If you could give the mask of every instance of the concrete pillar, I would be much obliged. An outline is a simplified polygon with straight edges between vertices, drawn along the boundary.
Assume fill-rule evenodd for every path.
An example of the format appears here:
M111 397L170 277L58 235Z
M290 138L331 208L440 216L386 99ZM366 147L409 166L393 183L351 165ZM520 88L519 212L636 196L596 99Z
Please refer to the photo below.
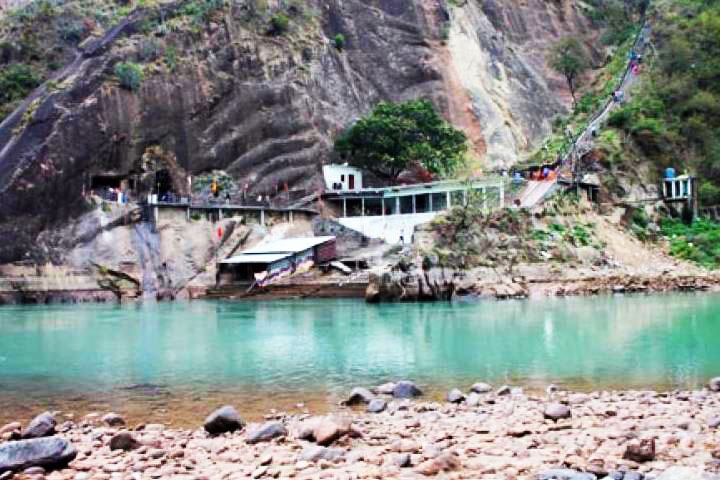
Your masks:
M381 208L382 212L381 215L384 216L385 216L385 198L381 198Z
M190 209L188 206L186 209L186 221L189 222L190 222L191 217L190 213Z
M413 194L412 197L412 213L415 214L416 212L416 195Z
M399 197L395 197L395 201L396 205L395 214L400 214L400 201Z
M343 198L343 217L347 217L347 199L345 198Z
M365 217L365 206L364 197L362 197L361 200L361 216Z
M446 208L449 209L450 209L452 205L451 202L451 193L452 192L448 191L446 193Z
M260 212L260 223L263 227L265 224L265 213L264 209L261 209Z
M218 217L219 221L222 221L223 219L223 210L222 208L218 208Z
M433 193L429 193L428 196L429 199L428 204L429 212L433 212Z
M292 224L294 223L293 212L291 209L289 212L289 223Z

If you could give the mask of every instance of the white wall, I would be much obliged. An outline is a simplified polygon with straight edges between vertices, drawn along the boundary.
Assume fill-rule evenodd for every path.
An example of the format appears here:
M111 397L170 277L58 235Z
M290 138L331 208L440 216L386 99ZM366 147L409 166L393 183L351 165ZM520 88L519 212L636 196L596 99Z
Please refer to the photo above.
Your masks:
M338 219L339 223L346 227L357 231L368 237L384 240L388 243L398 243L402 234L405 243L410 243L412 235L416 226L422 224L429 222L441 212L428 212L430 213L407 214L379 216L349 217L342 217Z
M362 188L362 173L359 169L346 165L338 165L332 164L323 166L323 173L325 181L326 191L346 191L350 190L349 179L350 175L354 176L354 186L353 190L358 190ZM342 189L340 190L333 188L334 184L342 184Z

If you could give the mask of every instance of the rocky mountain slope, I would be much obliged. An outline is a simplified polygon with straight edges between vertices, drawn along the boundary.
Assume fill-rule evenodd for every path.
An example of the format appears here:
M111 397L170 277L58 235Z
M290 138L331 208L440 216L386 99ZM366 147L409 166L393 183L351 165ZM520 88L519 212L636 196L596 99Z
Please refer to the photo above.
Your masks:
M461 5L440 0L346 0L195 2L139 2L135 5L108 5L99 0L81 0L3 17L3 65L29 64L45 82L23 100L15 100L16 109L0 123L0 238L0 263L29 257L35 260L60 259L52 243L37 245L39 232L63 229L91 207L82 195L92 174L136 175L147 190L153 168L168 168L177 192L186 189L185 176L223 170L239 183L248 183L251 193L272 193L280 182L311 191L318 185L321 163L331 160L331 147L336 134L382 99L430 98L451 121L467 131L481 165L509 165L548 133L552 117L566 107L561 81L544 70L543 52L559 35L588 31L590 24L571 1L468 0ZM28 29L30 24L48 39L64 39L28 56L22 50ZM134 89L123 88L114 70L122 61L141 68L142 80ZM53 49L63 51L51 69L42 66L45 53ZM154 165L148 166L147 151L155 152ZM79 25L69 37L67 24ZM342 46L334 39L342 34Z

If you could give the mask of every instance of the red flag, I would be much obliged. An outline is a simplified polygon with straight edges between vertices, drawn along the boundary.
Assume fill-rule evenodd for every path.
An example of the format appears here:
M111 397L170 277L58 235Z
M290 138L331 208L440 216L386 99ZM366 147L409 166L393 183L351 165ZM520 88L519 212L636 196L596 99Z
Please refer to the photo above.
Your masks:
M219 226L217 230L217 234L219 239L222 239L223 233L223 231L222 226Z

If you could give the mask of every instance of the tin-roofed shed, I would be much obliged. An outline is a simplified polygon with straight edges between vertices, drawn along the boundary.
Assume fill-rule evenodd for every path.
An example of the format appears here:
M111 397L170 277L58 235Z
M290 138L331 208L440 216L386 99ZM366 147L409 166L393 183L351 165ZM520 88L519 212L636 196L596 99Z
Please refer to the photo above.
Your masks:
M330 262L336 258L335 237L331 236L323 237L307 237L291 238L267 242L245 250L232 257L221 260L218 264L217 286L238 285L266 285L278 278L289 275L298 271L304 271L317 264Z

